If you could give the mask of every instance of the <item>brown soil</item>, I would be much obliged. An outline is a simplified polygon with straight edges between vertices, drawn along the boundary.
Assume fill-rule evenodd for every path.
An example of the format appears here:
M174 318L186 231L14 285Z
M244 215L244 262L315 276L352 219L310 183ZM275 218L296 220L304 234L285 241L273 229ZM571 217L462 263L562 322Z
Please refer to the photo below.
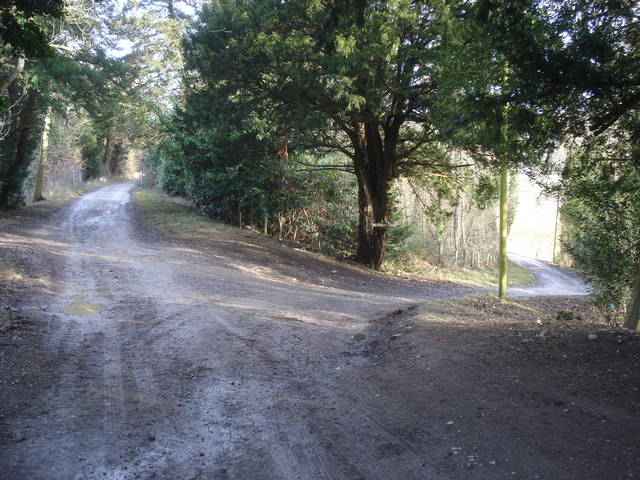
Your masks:
M635 479L640 471L640 335L601 323L599 314L584 297L537 297L502 303L473 289L452 283L402 279L292 249L255 233L220 227L209 241L180 241L146 228L129 197L130 185L120 184L89 194L60 210L45 203L0 218L0 479L496 479Z

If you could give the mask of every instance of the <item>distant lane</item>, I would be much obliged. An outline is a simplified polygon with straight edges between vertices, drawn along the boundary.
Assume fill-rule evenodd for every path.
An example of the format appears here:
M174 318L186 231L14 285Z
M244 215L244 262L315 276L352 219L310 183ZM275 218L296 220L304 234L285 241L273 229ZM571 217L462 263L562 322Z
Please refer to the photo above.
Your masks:
M510 297L533 296L555 296L588 295L590 292L590 288L583 278L579 276L560 269L546 262L516 254L509 253L508 258L512 261L517 263L528 270L534 275L536 280L533 285L518 287L509 287L507 294Z

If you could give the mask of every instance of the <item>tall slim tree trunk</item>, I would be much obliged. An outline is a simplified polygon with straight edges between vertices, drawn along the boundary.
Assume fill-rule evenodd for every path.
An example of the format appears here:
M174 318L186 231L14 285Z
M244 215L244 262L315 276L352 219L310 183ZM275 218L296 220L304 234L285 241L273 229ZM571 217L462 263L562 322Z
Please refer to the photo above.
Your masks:
M500 172L500 179L499 183L500 187L499 212L500 216L499 223L499 253L498 257L499 267L499 298L506 301L507 289L507 246L508 224L508 213L507 209L508 197L508 168L507 161L509 153L507 149L499 156L501 161ZM502 121L500 126L501 148L506 149L507 145L509 129L508 128L508 107L505 105L502 112ZM503 73L503 82L506 82L509 75L508 66L505 62Z
M452 232L453 236L454 254L454 259L456 267L459 265L460 247L459 235L460 213L460 201L461 193L459 187L456 191L456 202L453 214L453 228Z
M43 195L44 173L47 162L49 147L49 139L51 108L48 106L44 121L44 125L42 135L40 154L40 159L36 176L34 196L34 202L41 201L45 199Z
M499 240L499 298L506 301L507 285L507 201L508 185L507 168L506 164L503 164L500 169L500 199Z
M628 307L624 327L634 330L640 330L640 268L638 272L630 303Z
M9 168L6 173L0 188L0 212L4 212L11 196L14 192L15 188L14 181L22 168L27 163L28 151L28 142L32 127L36 101L38 93L34 90L28 90L25 102L16 125L17 134L11 154L12 158Z

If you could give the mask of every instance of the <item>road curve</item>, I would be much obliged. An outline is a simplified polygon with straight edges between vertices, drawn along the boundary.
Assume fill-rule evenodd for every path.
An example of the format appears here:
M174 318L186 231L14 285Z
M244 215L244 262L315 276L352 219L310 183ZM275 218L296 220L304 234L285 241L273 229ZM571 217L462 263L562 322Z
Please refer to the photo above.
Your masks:
M588 295L590 292L590 288L582 278L575 274L570 273L541 260L531 258L516 254L509 253L508 258L512 261L517 263L531 272L535 278L535 283L531 285L518 287L512 287L508 288L507 295L511 297L536 296L557 296Z

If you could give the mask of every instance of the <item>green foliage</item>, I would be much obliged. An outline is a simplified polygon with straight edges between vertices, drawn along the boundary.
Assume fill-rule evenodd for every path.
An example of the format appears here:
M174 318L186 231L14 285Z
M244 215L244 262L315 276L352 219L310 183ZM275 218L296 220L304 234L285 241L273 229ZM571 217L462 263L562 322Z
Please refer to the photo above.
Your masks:
M158 148L151 150L148 161L148 165L154 169L156 174L156 185L170 195L187 197L187 184L189 180L189 173L185 168L183 156L172 141L169 139Z
M39 18L47 18L60 19L64 14L65 0L4 0L0 6L0 47L10 48L12 55L22 55L32 59L54 55L54 51L49 44L49 35Z
M108 176L119 171L122 159L126 157L124 146L128 140L136 137L137 122L130 104L135 97L130 90L133 70L118 60L109 58L99 49L94 52L82 50L72 56L60 55L42 60L32 67L30 74L35 80L37 87L60 117L61 121L65 121L71 111L75 117L82 117L81 123L85 125L73 144L80 148L85 164L84 168L85 178Z
M7 115L10 120L3 125L5 132L0 137L0 210L17 208L23 206L25 195L23 185L27 177L29 165L36 153L38 145L37 134L38 130L34 116L36 93L32 90L28 90L25 82L19 81L9 86L8 90L12 105Z
M625 301L636 277L637 262L632 239L639 237L633 220L626 217L630 211L637 215L632 186L624 186L624 178L637 179L637 117L640 104L640 41L639 5L637 1L541 0L483 0L478 3L478 17L485 25L484 33L494 49L507 60L510 72L509 81L498 103L508 104L521 124L529 115L540 128L529 128L527 134L534 139L560 138L564 135L587 139L564 174L565 214L572 226L564 235L569 248L595 283L602 301L616 307ZM638 318L627 318L629 325L638 324ZM640 299L640 281L635 296ZM601 134L605 139L592 138ZM543 121L535 122L535 116Z
M3 84L37 93L40 100L33 115L36 121L51 107L55 121L66 122L73 117L68 129L77 133L73 139L68 135L54 136L50 151L52 155L49 160L54 167L63 162L68 176L84 162L85 178L111 174L120 170L119 162L125 157L128 139L135 138L145 120L141 120L136 107L137 97L131 87L136 80L133 69L122 61L108 57L102 46L108 45L106 29L108 21L106 16L99 19L97 11L102 4L87 2L76 2L62 14L64 3L54 0L16 1L3 2L0 12L3 16L0 28L4 45L0 53L3 57L1 72ZM18 34L23 44L10 39L5 34L6 27L13 29L14 24L4 23L4 15L10 15L27 30L35 25L43 35ZM5 97L1 100L13 110L0 121L3 131L13 128L22 114L15 98ZM23 176L11 174L11 195L20 195ZM34 127L28 142L35 145L39 142L39 130ZM8 145L3 162L11 162L10 158L18 158ZM29 58L21 70L21 61L7 57L25 54ZM26 171L32 155L20 155L23 162L21 169ZM58 175L64 168L52 168Z
M357 208L352 204L357 188L355 180L351 174L337 170L311 170L300 171L304 210L304 228L310 240L309 246L317 248L331 255L342 258L351 258L357 245L357 231L358 215Z
M494 205L499 196L498 176L494 173L482 172L478 177L477 184L475 185L472 197L474 203L479 209L483 210L487 208L491 205Z
M400 215L395 215L393 226L389 228L388 235L388 239L389 245L388 250L388 256L390 261L401 261L407 258L408 254L413 250L409 240L416 232L417 228L415 224L401 220Z
M389 231L389 258L386 267L391 269L414 268L427 272L438 267L469 267L473 269L493 268L495 264L495 247L497 235L495 209L498 199L497 176L493 169L482 168L476 165L457 168L455 177L426 176L422 178L400 179L394 189L394 198L397 203L393 223L397 226ZM510 195L515 195L516 182L511 182ZM419 264L427 264L426 271Z
M478 16L486 25L486 34L496 50L507 59L512 73L509 88L506 94L511 102L520 106L536 126L535 117L540 118L543 134L547 136L554 130L570 128L575 134L584 134L586 126L595 133L602 133L628 111L637 108L640 101L640 73L637 67L640 60L640 24L638 20L638 1L541 0L483 0L478 3Z
M98 136L93 128L82 134L79 141L83 163L83 170L84 178L88 179L93 178L97 178L101 175L100 166L100 158L102 151L101 145L98 140Z
M286 173L276 160L272 145L267 139L260 139L252 132L245 132L229 124L223 127L216 120L209 129L200 125L195 134L184 134L180 138L182 153L189 177L186 187L187 195L205 213L229 222L238 223L242 214L244 223L260 222L260 220L276 211L278 204L287 201L281 197L283 190L277 186L287 180Z
M640 264L640 165L637 160L640 153L640 115L636 114L625 117L605 134L587 139L573 152L563 173L562 193L566 199L562 211L564 221L567 227L563 235L566 247L592 282L601 305L623 311L629 299Z
M358 261L376 267L382 259L386 242L384 230L371 227L377 223L388 224L391 216L390 192L392 181L401 174L422 169L446 175L452 170L448 153L438 140L442 137L441 124L449 122L452 99L460 95L460 79L467 70L458 63L457 75L449 71L454 52L463 53L460 35L466 24L464 2L453 1L419 2L335 2L262 0L253 2L225 0L204 6L200 22L185 41L185 65L190 75L188 96L201 95L201 100L225 109L229 117L243 118L241 126L264 138L288 137L298 152L318 150L340 152L351 160L359 187Z
M150 158L158 173L157 182L166 192L187 196L205 213L229 222L237 223L243 211L243 222L259 224L262 219L277 210L276 205L284 200L276 196L283 191L277 184L286 180L286 175L274 157L272 145L267 139L259 139L254 132L242 130L239 120L225 124L220 121L220 112L214 108L210 109L194 100L192 109L181 114L181 122L174 125L174 138L168 138Z
M9 187L9 194L4 208L7 210L17 209L25 205L25 182L28 176L28 163L22 166L16 176L10 179L6 178L8 163L0 161L0 188ZM6 147L2 144L5 142L0 142L0 155L6 152ZM31 155L33 155L33 145L30 150Z
M333 160L304 156L285 162L276 153L274 138L262 131L241 130L228 123L223 127L199 128L196 133L186 133L179 128L192 121L200 122L201 117L192 118L184 112L181 123L176 124L173 137L169 137L149 158L157 175L155 183L167 192L189 198L203 213L236 225L242 212L242 224L261 231L266 217L271 232L300 243L310 248L319 249L336 256L348 256L353 250L355 243L355 227L357 215L349 199L353 197L355 186L349 175L343 172L323 169L331 166ZM214 109L207 109L209 116L217 114ZM222 125L213 119L208 125Z

